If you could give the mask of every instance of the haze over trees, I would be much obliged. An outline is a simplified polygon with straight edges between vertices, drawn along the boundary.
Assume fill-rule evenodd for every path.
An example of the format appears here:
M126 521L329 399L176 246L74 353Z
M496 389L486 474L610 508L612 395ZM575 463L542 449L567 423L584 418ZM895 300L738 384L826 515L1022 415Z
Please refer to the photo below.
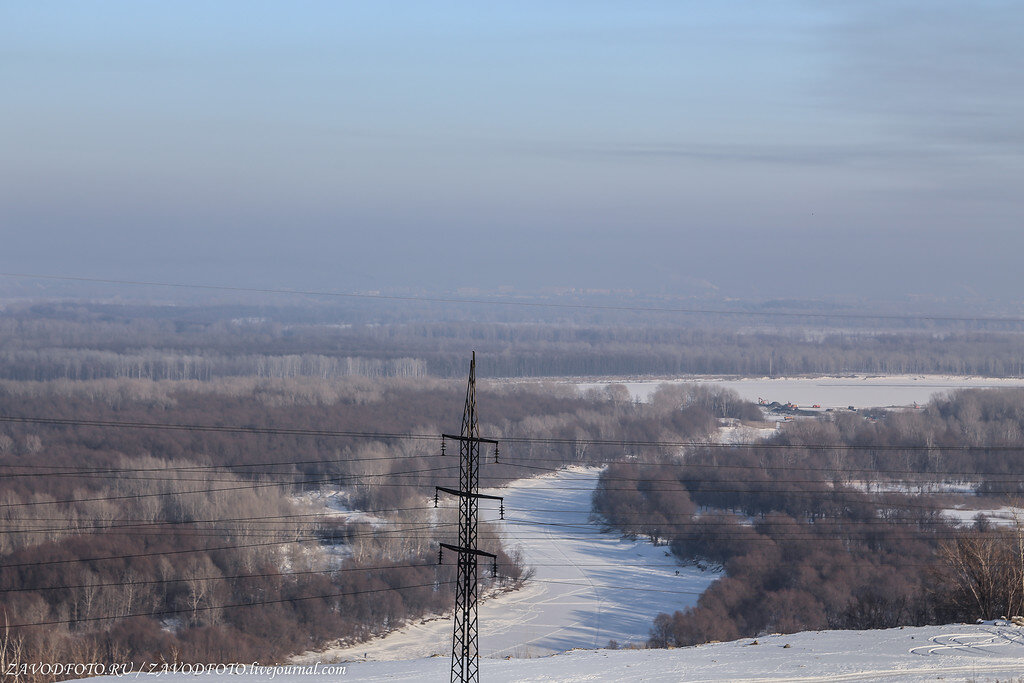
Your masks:
M12 305L0 312L0 378L26 380L126 378L201 380L240 376L271 377L460 377L464 372L466 349L473 348L487 358L490 377L606 376L703 374L756 376L805 374L918 373L995 376L1024 376L1024 348L1018 323L954 321L943 323L914 318L872 327L857 319L821 320L811 332L786 318L719 319L701 315L680 323L661 317L639 319L626 313L555 320L532 320L513 315L499 316L485 308L477 315L445 321L423 316L403 319L394 314L371 314L361 309L161 306L68 303Z

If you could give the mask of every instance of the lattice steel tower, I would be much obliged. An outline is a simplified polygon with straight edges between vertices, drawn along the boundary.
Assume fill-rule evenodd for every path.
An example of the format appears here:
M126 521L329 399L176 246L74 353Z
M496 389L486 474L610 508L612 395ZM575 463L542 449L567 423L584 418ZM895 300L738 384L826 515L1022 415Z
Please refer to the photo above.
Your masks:
M471 360L464 412L460 436L442 434L442 454L446 438L459 441L460 461L460 485L458 491L437 486L437 492L444 492L459 497L459 531L458 546L440 543L439 557L445 548L458 553L456 597L451 667L451 682L479 681L478 633L478 557L490 557L497 575L496 555L477 549L478 502L480 498L503 500L499 497L479 493L479 465L480 443L495 444L495 459L497 460L497 441L480 437L476 411L475 392L475 351Z

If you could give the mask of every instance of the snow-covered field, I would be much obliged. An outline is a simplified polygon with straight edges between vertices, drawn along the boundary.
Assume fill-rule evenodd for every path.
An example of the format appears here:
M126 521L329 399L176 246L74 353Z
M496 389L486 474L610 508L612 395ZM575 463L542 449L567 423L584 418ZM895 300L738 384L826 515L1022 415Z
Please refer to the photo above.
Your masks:
M655 614L689 607L719 574L677 565L666 549L644 541L629 541L613 533L600 533L600 527L589 522L590 500L600 469L579 468L516 482L507 488L487 492L505 497L507 550L520 546L527 565L537 570L524 589L484 600L479 609L480 652L483 657L529 657L578 648L600 648L613 639L622 645L645 642ZM296 662L407 659L451 652L452 624L450 617L414 624L365 644L301 655ZM497 521L497 507L485 500L481 506L481 519Z
M997 526L1016 526L1024 524L1024 509L1010 506L1004 506L999 508L975 509L960 507L944 510L943 514L963 524L972 524L978 515L985 515L991 524Z
M866 631L830 631L777 635L670 650L580 650L534 659L480 659L481 680L491 682L534 681L580 682L585 681L726 681L745 683L772 681L865 681L900 682L944 680L963 681L1011 681L1024 674L1024 629L1002 623L979 625L953 625ZM351 662L327 675L304 671L247 672L244 676L209 675L205 676L165 675L158 679L169 683L202 680L218 683L273 680L279 683L324 683L344 680L363 681L447 681L451 662L447 656L409 661L383 662ZM111 677L91 680L122 680Z
M926 403L932 395L962 388L993 388L1024 387L1024 378L991 378L929 375L901 375L897 376L868 376L797 378L755 378L733 379L711 378L678 378L631 381L582 382L567 379L562 381L576 385L582 390L605 387L611 384L625 384L634 399L644 401L662 384L706 384L735 390L741 397L754 402L761 398L768 402L794 403L801 407L808 407L816 404L824 408L844 408L851 405L857 408L900 406Z

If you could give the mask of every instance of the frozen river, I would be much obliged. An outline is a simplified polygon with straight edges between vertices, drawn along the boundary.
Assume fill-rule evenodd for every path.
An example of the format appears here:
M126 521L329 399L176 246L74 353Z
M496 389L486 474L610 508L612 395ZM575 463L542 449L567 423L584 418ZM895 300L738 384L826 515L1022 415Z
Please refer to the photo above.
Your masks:
M523 589L488 599L479 604L480 653L482 657L527 657L544 655L576 648L601 648L613 639L621 645L645 643L655 614L692 607L701 593L721 574L677 565L666 547L657 547L648 542L625 540L615 533L600 533L600 526L588 523L592 495L600 469L569 469L527 480L520 480L494 493L504 496L506 515L504 527L507 549L521 548L526 564L537 572ZM395 660L449 654L453 628L450 616L414 624L367 643L304 655L298 661ZM485 503L481 505L481 518L496 522L498 512ZM487 571L487 562L482 562L481 572Z
M486 658L535 657L577 648L601 648L613 639L621 645L646 642L654 615L694 606L699 595L720 575L677 565L666 549L644 541L629 541L614 533L600 533L600 527L590 522L591 497L599 472L598 468L564 470L548 475L518 481L501 490L488 492L504 496L507 519L502 525L507 550L520 548L526 564L537 572L523 589L483 600L479 609L480 655ZM647 400L661 383L703 383L733 389L746 399L797 403L802 406L847 407L901 406L926 403L933 394L961 388L1024 387L1024 380L927 376L883 377L851 377L732 379L696 378L660 380L586 382L568 379L558 380L584 390L624 383L634 400ZM401 660L449 654L451 646L452 624L450 615L412 624L367 643L303 655L295 661L316 662ZM497 511L485 501L481 506L481 519L497 522Z

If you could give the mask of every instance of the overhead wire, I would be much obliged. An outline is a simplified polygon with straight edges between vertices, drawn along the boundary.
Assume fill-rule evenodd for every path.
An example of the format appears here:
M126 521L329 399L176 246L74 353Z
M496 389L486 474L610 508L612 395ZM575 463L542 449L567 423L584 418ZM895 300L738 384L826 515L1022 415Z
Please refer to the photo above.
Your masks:
M178 578L139 580L130 580L131 586L152 585L161 585L191 582L228 581L262 578L287 578L314 575L329 575L360 571L368 572L422 568L439 566L434 562L429 563L409 564L382 566L358 566L316 570L303 570L284 572L256 573L200 577L192 576ZM112 587L124 587L127 581L99 582L83 584L33 587L0 588L0 594L24 592L92 589Z
M61 625L135 618L178 615L217 610L252 607L264 605L290 603L341 597L348 597L400 590L409 590L419 588L428 588L455 583L455 581L435 581L430 583L351 591L346 591L306 596L293 596L285 598L257 600L220 605L208 605L179 609L168 609L137 612L120 615L110 615L32 622L5 624L5 628L20 628Z
M84 518L74 518L75 522L87 523L91 522L161 524L198 524L232 522L261 523L290 523L284 520L296 520L308 518L319 519L342 519L344 515L353 514L376 515L384 513L427 510L435 508L431 506L402 507L398 508L382 508L371 510L344 510L326 509L322 512L302 513L283 515L272 515L249 517L228 517L212 519L174 520L159 520L139 518L117 518L92 520ZM39 517L33 516L28 518L6 518L4 522L30 521L34 522L69 521L68 516L58 517Z
M349 480L371 480L375 478L397 478L455 469L458 465L453 464L443 466L406 471L373 473L319 474L320 478L310 479L308 474L296 473L263 472L241 473L250 474L257 478L246 480L239 476L222 477L212 476L205 477L171 476L136 476L131 470L119 472L122 476L117 480L118 484L136 481L189 482L218 482L237 483L241 481L249 481L262 483L299 486L311 483L323 483L323 476L329 476L331 480L339 484ZM82 473L54 473L46 472L36 476L68 477L78 479L108 479L107 473L86 472ZM34 476L26 474L14 476Z
M252 481L247 483L224 487L201 489L192 489L184 491L98 496L86 498L54 500L50 501L25 501L13 503L0 503L0 509L46 505L71 504L76 503L136 499L167 496L172 495L182 495L246 490L282 486L281 482L264 482ZM296 482L304 485L336 483L339 477L333 476ZM443 467L423 469L422 473L444 471L458 467L457 464ZM397 485L381 482L375 485L382 486ZM396 484L400 486L409 486L409 484ZM375 476L388 476L386 475L371 475Z
M440 457L439 453L413 456L406 455L299 460L290 460L266 462L168 466L164 467L101 467L12 463L0 463L0 467L15 469L32 469L33 472L26 474L4 474L4 477L57 475L87 473L111 474L125 472L165 472L176 471L189 472L211 470L287 466L317 464L344 464L386 461L399 461L425 457ZM39 472L35 470L59 470Z
M303 538L286 541L277 540L273 541L242 544L235 543L216 546L208 546L199 548L177 549L162 551L129 553L101 556L32 561L0 564L0 570L13 568L93 562L120 560L163 556L213 552L261 547L279 546L285 544L320 542L321 538L317 536L311 536Z
M385 433L343 430L322 430L298 428L270 427L266 428L237 425L213 425L103 420L77 419L33 416L20 416L0 415L0 422L17 422L31 424L46 424L81 427L112 427L136 429L169 430L178 430L198 432L326 437L365 438L384 440L441 440L438 434Z
M722 442L710 440L665 440L617 439L582 437L529 437L509 435L498 437L500 442L507 444L572 445L587 445L629 447L733 449L839 451L918 452L1007 452L1024 453L1024 445L916 444L883 444L873 445L752 442ZM441 437L437 434L356 431L350 430L320 430L280 427L257 427L237 425L220 425L79 419L33 416L0 415L0 422L137 429L170 430L251 434L375 439L380 440L421 440L439 441ZM254 466L259 464L246 465L235 464L231 467ZM399 459L405 456L396 456L383 459ZM194 467L225 467L219 465L201 466ZM283 461L273 464L292 464Z

